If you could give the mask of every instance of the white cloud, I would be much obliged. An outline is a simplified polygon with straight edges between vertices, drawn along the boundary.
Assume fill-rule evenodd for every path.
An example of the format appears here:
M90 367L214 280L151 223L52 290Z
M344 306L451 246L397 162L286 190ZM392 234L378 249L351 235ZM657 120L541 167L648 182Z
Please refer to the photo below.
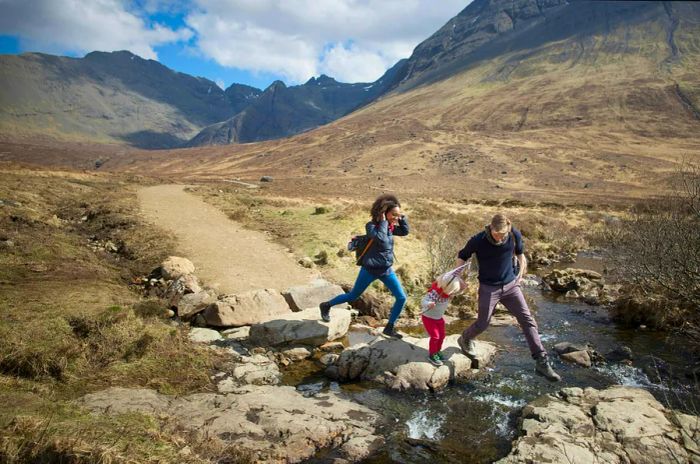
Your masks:
M408 57L415 46L435 32L467 5L469 0L335 0L195 0L196 8L186 17L186 22L197 34L197 46L202 54L222 65L257 72L268 72L282 75L293 83L303 82L312 76L324 73L344 82L374 81L399 59Z
M77 0L0 0L0 8L3 13L0 17L0 28L3 34L19 36L21 41L32 50L59 53L68 51L72 52L128 50L145 58L156 59L157 55L153 47L162 44L189 40L193 34L191 30L184 28L175 30L159 24L149 26L136 14L127 10L123 2L116 0L93 0L85 2Z

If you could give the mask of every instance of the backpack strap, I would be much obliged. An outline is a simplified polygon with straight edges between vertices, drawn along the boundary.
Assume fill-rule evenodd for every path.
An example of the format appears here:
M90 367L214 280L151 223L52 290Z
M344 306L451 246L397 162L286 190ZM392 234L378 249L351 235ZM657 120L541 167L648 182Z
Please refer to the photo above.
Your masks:
M356 264L360 265L364 256L374 242L374 238L370 238L370 239L362 252L358 258L356 262Z

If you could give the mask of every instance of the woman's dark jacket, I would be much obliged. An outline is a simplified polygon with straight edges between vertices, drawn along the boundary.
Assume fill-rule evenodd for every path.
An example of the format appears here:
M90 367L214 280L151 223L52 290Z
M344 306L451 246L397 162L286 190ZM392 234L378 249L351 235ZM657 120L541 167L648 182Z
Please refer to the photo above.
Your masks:
M392 231L391 231L387 220L377 222L371 221L366 224L366 232L369 237L374 238L372 245L363 258L362 266L374 275L379 276L390 274L394 258L393 248L394 246L394 235L399 236L406 236L409 232L409 227L406 219L402 217Z

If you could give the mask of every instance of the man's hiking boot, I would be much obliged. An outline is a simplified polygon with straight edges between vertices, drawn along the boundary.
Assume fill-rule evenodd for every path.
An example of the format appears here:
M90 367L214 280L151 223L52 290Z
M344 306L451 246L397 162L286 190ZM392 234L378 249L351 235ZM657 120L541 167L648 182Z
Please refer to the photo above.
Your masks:
M457 338L457 342L463 354L469 358L473 359L477 357L476 346L474 340L470 339L466 339L461 335Z
M319 305L321 317L324 322L330 322L330 309L331 307L328 302L323 302L319 304Z
M543 353L536 358L536 366L535 370L537 374L543 376L549 380L554 382L562 380L561 378L553 369L546 353Z
M395 338L400 339L402 338L402 335L398 333L395 329L393 324L387 324L382 333L386 336Z
M439 353L435 353L437 354L429 355L428 357L429 361L435 366L439 367L444 365Z

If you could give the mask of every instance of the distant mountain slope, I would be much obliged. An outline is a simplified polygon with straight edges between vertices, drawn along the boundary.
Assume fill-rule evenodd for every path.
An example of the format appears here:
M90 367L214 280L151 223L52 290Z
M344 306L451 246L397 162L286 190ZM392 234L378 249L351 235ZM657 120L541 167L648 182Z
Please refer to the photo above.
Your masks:
M0 126L3 133L36 134L81 140L122 141L141 147L171 147L179 145L197 132L201 127L232 116L235 111L226 95L216 84L206 79L175 72L153 60L145 60L128 52L101 53L93 52L80 59L34 53L0 56Z
M360 83L352 84L340 83L325 75L311 79L303 85L288 87L280 81L276 81L239 113L228 120L205 128L186 145L191 147L198 146L253 142L280 138L306 131L331 122L372 101L385 93L396 80L396 76L404 72L406 60L401 60L374 83Z
M394 81L393 74L404 65L402 61L375 83L344 84L326 76L311 79L306 84L287 88L282 82L276 82L265 91L246 85L233 84L223 92L214 82L173 71L153 60L144 60L128 51L108 53L93 52L80 59L33 53L0 56L0 135L32 139L44 137L80 141L120 142L143 148L171 148L181 146L187 142L190 146L276 139L308 130L329 122L380 96Z

